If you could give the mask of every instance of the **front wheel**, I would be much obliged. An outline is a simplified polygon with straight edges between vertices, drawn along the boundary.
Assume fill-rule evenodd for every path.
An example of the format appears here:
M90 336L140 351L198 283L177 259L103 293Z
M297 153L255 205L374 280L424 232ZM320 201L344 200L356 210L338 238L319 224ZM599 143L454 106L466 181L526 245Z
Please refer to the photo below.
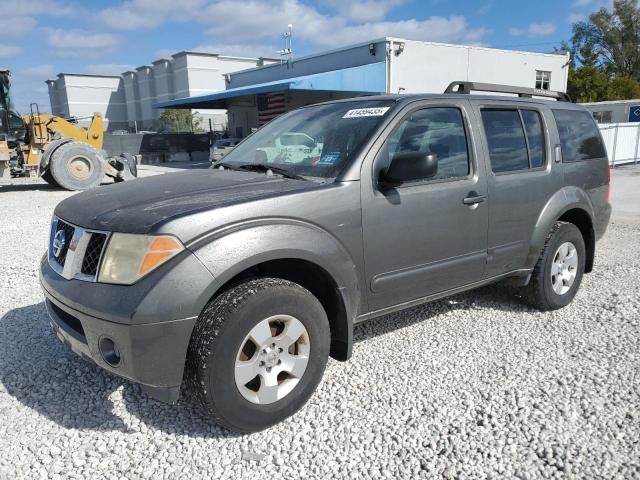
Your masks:
M103 160L99 152L94 149L90 145L79 142L73 141L58 147L51 157L49 167L53 180L62 188L73 191L90 189L99 186L104 176L104 167Z
M197 400L220 425L231 430L246 433L262 430L292 415L306 403L321 380L329 355L330 331L327 316L320 302L308 291L296 283L276 278L264 278L249 281L232 288L212 300L204 309L193 332L188 352L187 367L188 387Z
M574 224L558 221L554 225L546 240L542 253L535 267L529 284L524 291L525 300L533 306L541 310L553 310L561 308L569 304L576 294L581 282L585 268L586 250L583 237L579 229Z

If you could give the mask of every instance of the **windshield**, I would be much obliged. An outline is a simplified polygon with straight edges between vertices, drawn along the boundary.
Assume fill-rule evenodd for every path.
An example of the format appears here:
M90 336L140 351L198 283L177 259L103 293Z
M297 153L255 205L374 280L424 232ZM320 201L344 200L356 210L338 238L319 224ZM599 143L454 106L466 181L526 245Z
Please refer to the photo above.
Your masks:
M328 178L334 178L349 164L365 143L393 105L393 101L385 100L344 102L306 107L292 112L271 122L250 136L224 157L223 164L232 167L261 164L284 170L293 175Z

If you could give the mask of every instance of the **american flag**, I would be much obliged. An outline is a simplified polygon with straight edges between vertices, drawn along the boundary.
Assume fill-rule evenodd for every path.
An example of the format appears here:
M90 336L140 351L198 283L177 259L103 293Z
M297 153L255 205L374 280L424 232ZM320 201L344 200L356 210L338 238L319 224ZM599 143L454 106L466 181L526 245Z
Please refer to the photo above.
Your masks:
M284 92L272 92L274 93L259 94L257 99L258 113L258 118L259 126L261 126L286 112L286 96Z

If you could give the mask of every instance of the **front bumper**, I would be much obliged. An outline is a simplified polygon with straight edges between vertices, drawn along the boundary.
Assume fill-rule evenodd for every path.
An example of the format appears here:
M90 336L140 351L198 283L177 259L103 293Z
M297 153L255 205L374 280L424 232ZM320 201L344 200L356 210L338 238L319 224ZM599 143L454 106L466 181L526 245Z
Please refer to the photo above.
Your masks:
M40 266L40 278L51 325L58 337L74 352L110 372L140 384L145 392L158 400L171 403L178 399L190 337L199 313L206 303L206 291L211 287L213 276L190 254L188 259L169 271L147 277L138 284L127 287L64 279L50 267L45 255ZM119 361L115 363L103 346L110 341L114 343ZM185 267L191 275L182 281L184 287L176 289L175 276L183 275ZM184 308L183 300L194 302L189 308Z

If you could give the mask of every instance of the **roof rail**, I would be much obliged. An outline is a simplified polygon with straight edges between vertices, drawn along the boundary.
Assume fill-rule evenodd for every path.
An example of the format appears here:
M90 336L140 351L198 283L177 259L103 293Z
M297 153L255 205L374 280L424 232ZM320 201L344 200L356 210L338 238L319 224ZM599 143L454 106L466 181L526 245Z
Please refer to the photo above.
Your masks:
M469 94L473 91L516 94L520 97L531 98L534 96L550 98L562 102L573 102L567 93L548 90L504 85L472 82L464 81L455 81L448 86L444 93L450 93Z

